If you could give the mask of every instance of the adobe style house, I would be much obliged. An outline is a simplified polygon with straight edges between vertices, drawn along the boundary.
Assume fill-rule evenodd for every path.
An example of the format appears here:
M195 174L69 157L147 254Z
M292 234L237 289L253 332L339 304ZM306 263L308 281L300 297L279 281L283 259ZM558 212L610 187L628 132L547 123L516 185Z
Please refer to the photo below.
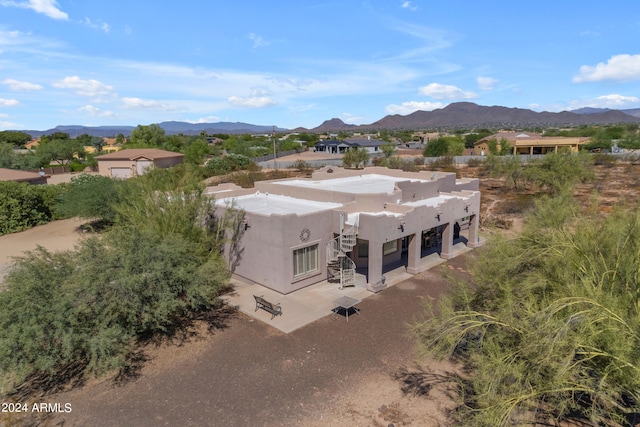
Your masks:
M99 174L108 177L124 179L144 174L146 170L153 167L166 168L174 166L183 163L184 154L157 149L151 148L147 149L126 149L94 157L98 162Z
M478 226L480 202L479 183L477 179L456 179L455 173L427 172L412 173L378 167L355 170L328 167L313 173L311 179L288 179L256 182L253 189L243 189L232 184L224 184L206 189L211 197L215 197L216 215L221 216L230 206L244 210L243 234L235 250L227 250L228 261L235 274L284 294L292 292L323 280L332 279L344 286L354 286L356 273L365 274L367 289L377 291L384 287L384 271L391 266L405 265L407 273L419 273L421 258L435 252L445 259L453 257L454 236L459 240L460 226L468 226L467 247L478 246Z
M589 142L591 138L583 137L545 137L539 134L528 132L508 132L502 131L492 135L481 139L474 143L474 149L476 154L483 151L489 155L489 141L493 139L497 142L497 147L499 151L502 140L509 144L511 154L516 155L524 155L545 154L551 152L556 152L562 148L567 148L573 153L578 152L580 146Z
M48 176L43 173L39 173L27 171L10 169L0 168L0 181L5 181L24 182L35 185L47 184L47 180Z

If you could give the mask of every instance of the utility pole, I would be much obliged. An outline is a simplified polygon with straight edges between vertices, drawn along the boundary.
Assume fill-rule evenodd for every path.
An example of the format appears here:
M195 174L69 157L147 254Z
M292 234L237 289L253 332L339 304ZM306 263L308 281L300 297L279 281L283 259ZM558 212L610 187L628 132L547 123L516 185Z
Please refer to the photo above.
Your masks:
M272 126L272 132L273 146L274 164L274 169L277 169L276 156L276 143L275 126Z

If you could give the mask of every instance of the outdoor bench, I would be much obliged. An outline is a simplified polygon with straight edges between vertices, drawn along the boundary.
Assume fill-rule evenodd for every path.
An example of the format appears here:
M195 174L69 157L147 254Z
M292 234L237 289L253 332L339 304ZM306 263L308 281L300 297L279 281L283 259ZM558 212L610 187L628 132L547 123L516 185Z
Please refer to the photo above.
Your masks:
M262 309L272 314L271 320L277 315L282 315L282 310L279 303L274 304L266 300L261 296L254 296L256 303L256 307L255 311Z

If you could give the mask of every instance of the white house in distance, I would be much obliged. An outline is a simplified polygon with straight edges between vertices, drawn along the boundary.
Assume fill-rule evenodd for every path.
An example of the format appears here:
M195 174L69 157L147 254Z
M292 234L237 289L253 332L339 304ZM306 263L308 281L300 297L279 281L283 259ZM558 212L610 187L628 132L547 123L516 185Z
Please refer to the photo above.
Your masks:
M342 140L326 140L319 142L314 145L314 151L319 152L324 152L332 154L342 154L349 149L354 148L365 148L369 154L381 152L381 146L388 143L384 141L367 137L369 138L354 138Z
M235 274L281 293L286 294L327 279L334 279L342 287L355 285L356 272L365 275L367 288L375 292L384 287L383 273L402 264L411 275L420 272L421 259L435 252L445 259L453 257L454 239L471 247L479 245L478 226L480 203L479 181L475 179L457 179L454 173L424 171L420 172L406 172L378 167L355 170L327 167L313 173L311 179L287 179L257 182L253 189L243 189L230 183L208 188L208 194L216 198L216 215L221 215L230 205L245 210L244 231L236 251L226 251ZM460 226L468 226L467 238L459 236Z
M144 174L146 170L153 167L166 168L170 167L183 163L184 154L153 148L142 148L140 149L126 149L94 157L98 160L99 174L105 176L122 179Z

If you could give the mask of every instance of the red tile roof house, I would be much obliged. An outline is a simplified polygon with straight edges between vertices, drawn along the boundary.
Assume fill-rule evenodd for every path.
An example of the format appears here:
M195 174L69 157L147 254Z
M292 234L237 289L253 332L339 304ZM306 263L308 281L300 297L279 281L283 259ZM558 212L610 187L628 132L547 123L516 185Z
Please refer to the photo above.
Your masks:
M19 170L0 168L0 181L4 181L25 182L35 185L43 184L47 184L47 175L41 174L34 172Z
M183 163L184 154L167 151L153 148L148 149L127 149L98 156L96 156L96 160L98 160L99 174L108 177L124 179L144 174L146 169L153 167L164 168L168 168Z

